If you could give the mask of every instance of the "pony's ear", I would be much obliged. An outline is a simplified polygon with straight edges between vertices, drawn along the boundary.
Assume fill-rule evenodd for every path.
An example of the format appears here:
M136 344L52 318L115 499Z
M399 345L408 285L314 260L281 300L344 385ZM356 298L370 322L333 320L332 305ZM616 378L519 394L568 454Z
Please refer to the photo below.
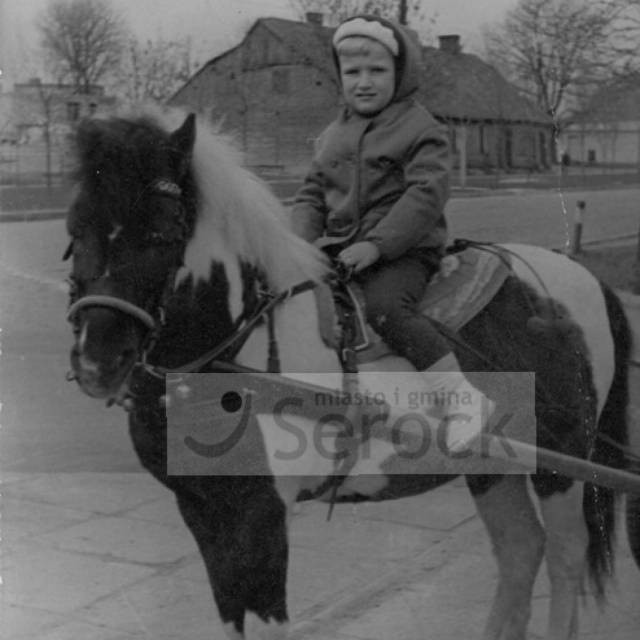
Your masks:
M179 178L182 178L186 173L190 164L191 157L195 141L196 129L196 119L195 114L191 113L186 118L183 124L170 135L171 151L174 157L175 166Z

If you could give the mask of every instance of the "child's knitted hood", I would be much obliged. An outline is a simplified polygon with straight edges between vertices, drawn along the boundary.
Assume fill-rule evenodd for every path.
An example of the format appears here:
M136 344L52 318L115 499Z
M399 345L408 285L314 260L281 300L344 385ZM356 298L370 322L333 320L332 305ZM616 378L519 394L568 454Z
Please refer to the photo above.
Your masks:
M418 88L421 63L421 53L416 39L402 26L390 20L377 16L361 14L351 17L340 24L333 35L333 57L340 80L339 62L336 50L337 43L344 38L351 36L358 36L367 37L376 41L385 46L394 55L396 74L396 88L392 102L400 101L414 93Z

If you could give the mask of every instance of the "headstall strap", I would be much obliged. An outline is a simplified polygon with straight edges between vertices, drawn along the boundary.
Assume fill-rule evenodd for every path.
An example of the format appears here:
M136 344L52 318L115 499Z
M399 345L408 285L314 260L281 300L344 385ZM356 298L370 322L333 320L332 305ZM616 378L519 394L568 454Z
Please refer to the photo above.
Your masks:
M269 354L270 366L277 372L280 368L279 358L273 325L269 328L269 316L276 306L288 299L305 291L311 290L317 285L314 281L306 280L282 292L275 294L268 292L263 293L266 301L247 317L240 316L241 323L237 323L231 334L214 348L198 358L180 367L170 369L159 366L145 364L144 369L150 373L152 368L154 375L165 375L169 373L175 373L198 372L203 370L212 362L221 358L227 361L233 360L244 344L255 327L266 318L269 332L273 331Z

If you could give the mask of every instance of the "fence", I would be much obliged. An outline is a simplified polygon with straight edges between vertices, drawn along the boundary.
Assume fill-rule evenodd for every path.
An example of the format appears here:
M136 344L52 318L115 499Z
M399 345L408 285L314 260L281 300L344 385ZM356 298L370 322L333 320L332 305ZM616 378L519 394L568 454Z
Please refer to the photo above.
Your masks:
M51 146L48 163L46 145L42 143L33 143L25 145L9 144L0 144L0 185L11 185L20 186L36 184L59 183L69 174L71 167L71 159L68 149L62 146Z

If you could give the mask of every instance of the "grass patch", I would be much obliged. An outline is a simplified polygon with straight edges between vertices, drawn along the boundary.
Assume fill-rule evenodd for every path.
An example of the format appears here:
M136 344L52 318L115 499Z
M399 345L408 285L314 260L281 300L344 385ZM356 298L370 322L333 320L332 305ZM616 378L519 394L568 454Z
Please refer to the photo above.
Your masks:
M638 287L640 275L636 263L637 246L634 244L626 246L604 248L584 249L575 259L588 269L603 282L615 289L620 289L633 292L636 286L635 293L640 293Z

